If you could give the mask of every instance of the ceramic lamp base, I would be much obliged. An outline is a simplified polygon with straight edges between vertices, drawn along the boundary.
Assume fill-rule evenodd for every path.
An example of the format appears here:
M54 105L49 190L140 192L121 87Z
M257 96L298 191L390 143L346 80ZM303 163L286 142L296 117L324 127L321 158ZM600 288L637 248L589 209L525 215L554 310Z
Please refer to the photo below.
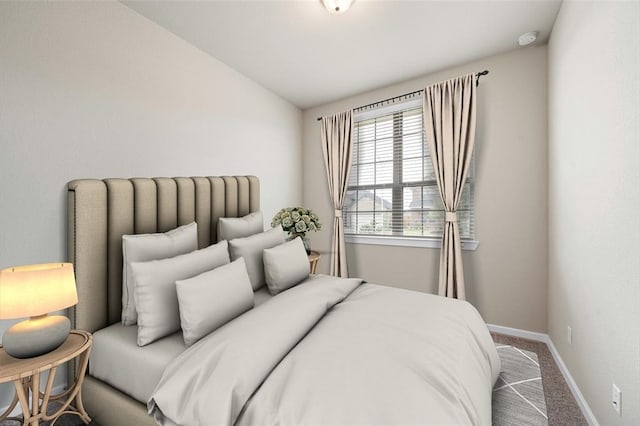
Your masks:
M54 350L62 344L66 339L70 331L70 322L68 318L63 316L55 316L43 315L34 317L16 324L5 331L2 340L2 344L7 354L16 358L29 358L39 356Z

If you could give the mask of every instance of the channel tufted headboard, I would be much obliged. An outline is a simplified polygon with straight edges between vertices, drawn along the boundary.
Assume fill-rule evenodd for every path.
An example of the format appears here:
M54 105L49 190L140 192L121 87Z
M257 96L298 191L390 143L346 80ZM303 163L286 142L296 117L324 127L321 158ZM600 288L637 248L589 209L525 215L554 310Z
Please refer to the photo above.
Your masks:
M258 178L253 176L233 176L229 177L200 177L108 179L86 179L74 180L68 183L68 231L67 238L68 260L74 264L79 303L69 311L72 327L93 332L121 320L122 286L122 235L163 232L194 221L198 223L198 243L201 248L217 242L217 223L219 217L239 217L260 209L260 190Z
M253 176L234 176L230 177L200 177L108 179L81 179L68 182L67 242L68 260L74 264L79 303L68 311L72 327L93 332L120 321L122 299L122 235L163 232L194 221L198 223L198 244L201 249L217 241L217 223L219 217L239 217L260 209L260 187L258 178ZM99 380L87 375L82 386L84 405L99 424L124 424L151 425L156 423L147 415L146 406ZM77 380L77 368L74 360L68 370L68 384Z

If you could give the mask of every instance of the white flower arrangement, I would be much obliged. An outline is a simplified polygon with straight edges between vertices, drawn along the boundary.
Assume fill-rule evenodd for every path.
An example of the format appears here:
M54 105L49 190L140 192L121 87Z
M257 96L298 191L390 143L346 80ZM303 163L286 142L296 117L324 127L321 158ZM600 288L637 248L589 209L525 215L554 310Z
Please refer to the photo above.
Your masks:
M321 224L318 216L309 209L302 207L288 207L280 210L272 219L271 226L274 228L280 225L284 231L288 233L293 238L299 236L304 239L305 239L307 232L320 230L322 225Z

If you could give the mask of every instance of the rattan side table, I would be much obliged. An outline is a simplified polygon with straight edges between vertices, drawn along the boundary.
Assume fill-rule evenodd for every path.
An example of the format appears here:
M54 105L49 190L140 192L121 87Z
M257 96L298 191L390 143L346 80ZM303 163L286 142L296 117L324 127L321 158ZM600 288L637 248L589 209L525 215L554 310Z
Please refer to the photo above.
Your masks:
M320 253L316 251L311 251L308 257L310 265L310 273L315 274L316 272L318 262L320 258Z
M78 330L72 330L64 343L52 352L37 357L22 359L14 358L6 354L4 348L0 347L0 383L14 382L15 394L12 402L6 411L0 415L0 421L6 419L21 420L8 416L19 402L22 409L23 417L23 425L37 426L40 421L54 421L63 414L68 413L78 415L85 424L90 423L91 419L82 405L81 389L87 366L92 343L92 337L90 333ZM51 394L57 367L78 357L76 380L63 392L56 395ZM40 373L50 371L44 393L39 391L40 385ZM52 414L47 414L47 405L53 401L59 401L62 405Z

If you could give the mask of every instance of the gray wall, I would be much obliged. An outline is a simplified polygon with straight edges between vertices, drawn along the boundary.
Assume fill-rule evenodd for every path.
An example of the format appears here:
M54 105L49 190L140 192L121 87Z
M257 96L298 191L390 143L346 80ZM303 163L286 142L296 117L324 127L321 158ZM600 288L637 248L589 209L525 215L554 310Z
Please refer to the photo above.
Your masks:
M549 48L549 334L599 422L604 425L640 425L640 4L636 2L564 2L553 30ZM622 389L622 417L618 416L611 404L612 382ZM567 342L567 325L573 327L572 345Z
M491 74L482 78L478 93L478 111L476 179L476 238L481 242L477 250L463 253L468 297L488 323L540 332L547 331L547 46L534 46L485 59L304 111L304 203L317 211L325 223L325 229L312 235L312 246L324 252L318 271L327 272L333 211L330 204L321 150L320 127L316 118L423 88L429 84L466 73L489 69ZM349 244L347 248L350 273L372 282L433 293L437 292L439 249Z
M80 2L70 3L0 2L0 267L65 260L66 182L74 178L107 177L257 174L262 182L262 206L268 218L283 206L301 202L302 114L298 109L245 77L117 2ZM0 407L7 405L8 387L0 387ZM0 334L11 323L3 320L0 324ZM274 162L287 167L271 167Z

